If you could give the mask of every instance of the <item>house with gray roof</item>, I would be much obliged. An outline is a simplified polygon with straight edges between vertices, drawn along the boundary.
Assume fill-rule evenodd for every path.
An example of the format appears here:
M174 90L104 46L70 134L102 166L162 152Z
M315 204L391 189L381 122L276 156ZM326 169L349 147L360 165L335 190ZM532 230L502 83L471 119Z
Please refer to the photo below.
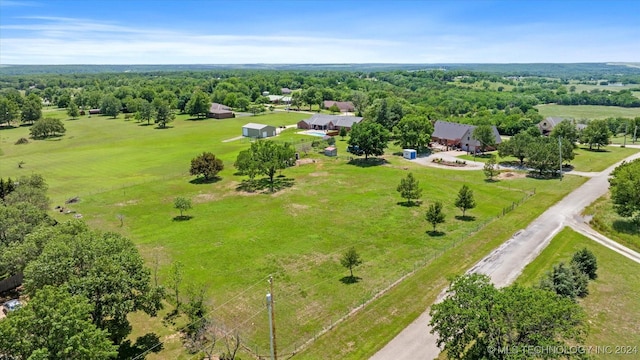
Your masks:
M315 114L307 119L302 120L297 123L297 127L300 129L329 130L339 130L342 128L349 130L353 127L353 125L362 121L363 117L330 115L324 114Z
M557 117L548 117L539 122L538 127L542 133L543 135L547 135L552 131L554 127L564 120L563 118Z
M473 137L473 132L477 126L472 125L455 123L443 121L436 121L434 125L434 131L432 134L432 141L448 147L455 148L470 152L474 152L481 147L481 143ZM501 143L501 138L496 127L492 125L492 129L495 139L495 144L497 145Z

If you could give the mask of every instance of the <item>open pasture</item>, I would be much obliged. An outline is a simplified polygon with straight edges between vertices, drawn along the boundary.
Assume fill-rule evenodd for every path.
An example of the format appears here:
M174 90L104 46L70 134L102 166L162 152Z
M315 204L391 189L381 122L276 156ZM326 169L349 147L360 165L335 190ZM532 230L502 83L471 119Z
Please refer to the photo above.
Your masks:
M634 118L640 116L640 108L628 108L612 106L584 105L566 105L544 104L535 106L535 107L543 117L553 117L572 118L577 120L584 119L603 119L611 117L619 117Z

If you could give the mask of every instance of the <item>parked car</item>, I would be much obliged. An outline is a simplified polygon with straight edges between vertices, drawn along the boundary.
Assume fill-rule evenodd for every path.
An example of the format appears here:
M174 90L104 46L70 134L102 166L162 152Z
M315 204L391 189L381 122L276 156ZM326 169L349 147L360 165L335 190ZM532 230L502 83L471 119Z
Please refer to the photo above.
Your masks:
M13 299L4 303L2 307L2 311L6 314L10 312L14 311L18 309L22 306L21 302L17 299Z

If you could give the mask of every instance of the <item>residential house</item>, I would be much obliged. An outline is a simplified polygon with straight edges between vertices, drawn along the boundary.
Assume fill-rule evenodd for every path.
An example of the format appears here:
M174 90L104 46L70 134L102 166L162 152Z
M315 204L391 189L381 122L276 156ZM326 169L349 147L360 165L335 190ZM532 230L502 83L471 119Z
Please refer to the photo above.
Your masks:
M292 90L288 88L284 87L286 88L281 88L281 92L283 95L287 95L292 93Z
M353 125L362 121L363 117L330 115L324 114L315 114L307 119L299 121L296 126L300 129L329 130L339 130L342 128L349 130L353 127Z
M538 122L538 127L544 136L550 134L554 127L560 123L560 122L565 119L558 117L548 117L544 119L539 123Z
M432 141L451 148L458 148L465 151L474 152L482 146L479 141L473 137L473 132L476 126L465 124L454 123L442 121L436 121L434 125L434 131L432 135ZM496 127L492 125L492 129L495 139L495 144L497 145L501 143L501 138Z
M323 108L328 109L335 105L340 109L340 112L353 112L355 111L355 107L353 103L349 101L343 102L345 101L339 101L325 100L323 103Z
M279 104L290 104L291 102L291 96L275 95L268 95L267 98L268 98L270 103Z
M242 134L244 137L259 138L264 138L271 137L276 135L276 129L274 126L261 124L251 123L247 123L249 124L244 125L242 129Z
M219 119L234 118L235 116L236 115L232 112L230 107L220 104L216 103L212 103L208 112L206 117L211 118Z

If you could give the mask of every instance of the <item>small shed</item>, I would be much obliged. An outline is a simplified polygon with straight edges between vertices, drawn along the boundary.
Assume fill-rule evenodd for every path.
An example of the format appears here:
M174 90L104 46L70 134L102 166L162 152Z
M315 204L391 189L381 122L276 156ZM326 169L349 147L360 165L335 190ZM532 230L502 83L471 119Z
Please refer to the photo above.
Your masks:
M276 128L270 125L251 123L247 123L249 124L244 125L242 129L242 135L246 137L257 138L264 138L271 137L276 135Z
M324 149L324 154L327 156L337 156L337 148L334 146L329 146Z
M403 158L411 160L416 159L417 155L417 151L413 149L403 149Z
M96 115L101 113L101 109L97 108L93 108L95 109L91 109L88 111L90 115Z

